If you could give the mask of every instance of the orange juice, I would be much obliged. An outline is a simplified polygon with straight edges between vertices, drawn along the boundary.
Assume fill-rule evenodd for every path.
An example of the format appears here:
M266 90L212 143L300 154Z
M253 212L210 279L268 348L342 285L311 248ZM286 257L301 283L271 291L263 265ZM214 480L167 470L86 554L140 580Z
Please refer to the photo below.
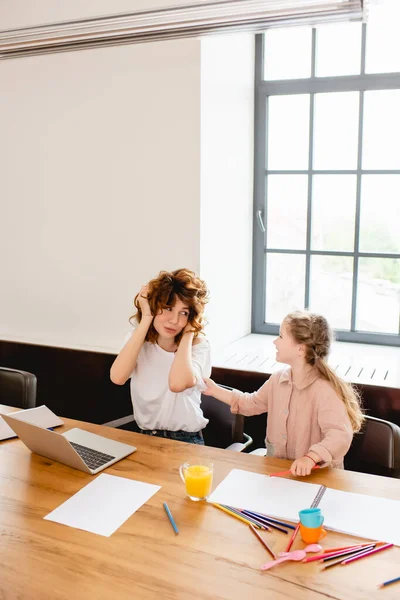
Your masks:
M191 465L187 463L181 466L181 476L185 483L187 495L193 500L201 500L207 498L211 491L213 472L213 467L211 463L207 465L203 464L197 464Z

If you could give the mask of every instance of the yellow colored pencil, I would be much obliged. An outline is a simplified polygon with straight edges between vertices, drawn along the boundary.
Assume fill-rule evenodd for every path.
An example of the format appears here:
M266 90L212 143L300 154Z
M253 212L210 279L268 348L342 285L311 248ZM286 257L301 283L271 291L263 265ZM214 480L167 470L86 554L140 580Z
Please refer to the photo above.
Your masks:
M216 503L212 503L213 505L214 506L233 517L234 517L250 526L251 522L244 517L240 516L239 515Z

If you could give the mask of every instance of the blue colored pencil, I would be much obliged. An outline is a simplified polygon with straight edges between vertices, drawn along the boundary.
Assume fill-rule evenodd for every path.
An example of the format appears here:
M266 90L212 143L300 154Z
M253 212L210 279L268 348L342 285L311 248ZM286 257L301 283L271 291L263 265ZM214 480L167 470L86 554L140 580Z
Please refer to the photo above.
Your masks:
M237 515L242 517L243 518L247 519L247 521L253 524L257 527L262 529L268 531L270 530L268 526L257 519L254 518L244 514L243 512L230 506L226 505L220 505L223 507Z
M180 533L173 518L167 503L164 502L163 505L164 508L171 524L176 534Z
M256 518L259 518L260 520L264 520L270 523L274 523L278 525L280 525L289 529L295 529L295 526L292 525L275 519L260 513L257 513L253 511L250 511L243 509L243 512L246 512L252 515Z
M379 585L379 587L384 587L391 584L396 582L400 582L400 577L396 577L396 578L386 581Z
M260 523L264 524L269 527L279 531L287 535L288 531L288 530L275 524L268 521L265 518L261 517L257 517L257 521ZM242 514L248 516L248 511L244 510L241 510ZM254 517L250 517L254 519L256 518Z

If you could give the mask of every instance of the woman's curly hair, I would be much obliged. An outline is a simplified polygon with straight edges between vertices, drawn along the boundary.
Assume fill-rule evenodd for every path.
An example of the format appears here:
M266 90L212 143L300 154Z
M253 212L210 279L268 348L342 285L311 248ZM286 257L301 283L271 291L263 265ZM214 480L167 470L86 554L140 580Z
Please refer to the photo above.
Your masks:
M203 331L204 323L203 314L205 305L208 301L208 291L205 282L196 276L194 272L185 268L182 268L171 272L161 271L157 277L151 280L148 285L148 295L147 297L152 315L155 316L161 312L166 307L174 306L178 298L189 307L188 323L192 326L195 338ZM134 305L137 311L130 319L140 323L142 318L142 314L138 299L140 294L136 294L134 301ZM156 343L158 334L152 321L146 336L146 341ZM175 342L179 343L184 331L181 331L175 338Z

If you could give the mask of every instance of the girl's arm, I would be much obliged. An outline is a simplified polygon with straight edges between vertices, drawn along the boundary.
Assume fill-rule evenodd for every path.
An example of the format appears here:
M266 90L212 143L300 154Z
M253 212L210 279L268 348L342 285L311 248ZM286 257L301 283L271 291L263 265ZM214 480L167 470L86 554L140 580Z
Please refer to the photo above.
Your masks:
M205 390L201 390L203 394L212 396L221 401L229 405L233 404L232 403L233 397L232 390L230 390L223 388L218 385L212 380L208 378L205 378L204 381L207 387Z
M231 409L232 413L238 413L246 416L250 416L268 412L268 403L271 392L273 381L275 377L273 374L259 390L253 393L247 393L236 390L227 390L219 386L210 379L205 379L207 389L202 393L213 396L224 403L231 405Z
M148 286L146 285L141 288L138 300L142 311L142 319L125 345L115 360L110 371L110 377L112 382L118 385L123 385L127 380L136 366L137 359L146 337L149 328L153 320L153 318L147 298Z
M181 339L172 364L169 375L169 387L172 392L177 393L182 392L196 385L197 379L194 373L194 369L192 361L192 349L194 333L190 325L186 327Z

